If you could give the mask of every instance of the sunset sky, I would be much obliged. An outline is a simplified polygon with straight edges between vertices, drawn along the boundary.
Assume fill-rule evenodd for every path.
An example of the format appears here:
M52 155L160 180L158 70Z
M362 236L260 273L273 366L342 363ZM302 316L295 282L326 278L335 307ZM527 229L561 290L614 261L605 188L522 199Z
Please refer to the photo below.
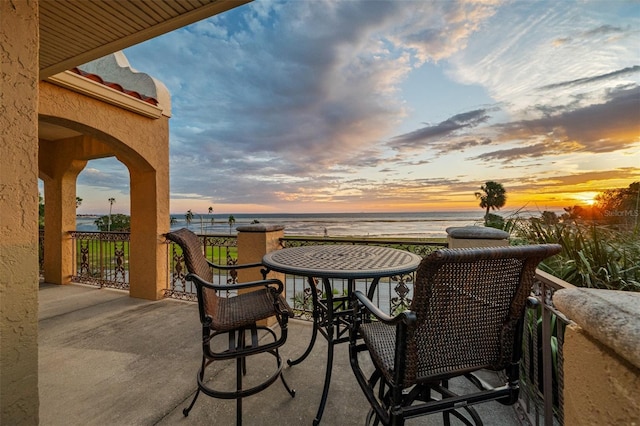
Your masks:
M170 121L171 213L182 214L188 209L205 214L210 205L216 213L340 212L376 212L480 209L474 194L487 179L502 182L508 193L506 209L546 210L584 204L603 189L625 187L640 179L640 1L599 1L261 1L257 1L127 49L125 53L132 67L162 81L172 94L172 117ZM84 199L79 214L108 212L108 198L115 197L114 212L129 212L129 176L125 167L113 159L91 161L78 178L77 195Z

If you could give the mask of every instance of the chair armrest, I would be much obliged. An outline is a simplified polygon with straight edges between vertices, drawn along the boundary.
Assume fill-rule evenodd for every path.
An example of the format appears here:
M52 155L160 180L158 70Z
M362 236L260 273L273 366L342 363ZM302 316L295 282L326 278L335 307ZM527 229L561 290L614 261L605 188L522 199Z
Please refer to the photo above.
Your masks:
M414 312L407 310L393 317L380 310L365 294L360 291L355 291L354 295L358 302L378 320L385 324L392 325L396 325L400 323L404 323L407 325L414 323L417 319L416 315Z
M216 264L206 259L209 266L216 269L225 270L245 269L249 268L260 267L264 265L261 263L250 263L246 264L228 265L222 265Z
M245 282L244 283L228 284L216 284L203 280L197 275L189 273L184 277L190 281L195 281L202 286L210 289L223 291L228 290L235 290L256 287L271 287L272 285L276 285L276 293L283 293L284 287L282 281L275 279L269 279Z

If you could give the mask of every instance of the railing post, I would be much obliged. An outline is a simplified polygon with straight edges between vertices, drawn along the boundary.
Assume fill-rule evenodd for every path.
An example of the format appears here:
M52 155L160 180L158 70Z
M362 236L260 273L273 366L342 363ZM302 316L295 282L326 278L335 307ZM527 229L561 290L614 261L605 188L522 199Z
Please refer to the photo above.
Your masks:
M542 359L543 377L544 413L544 422L545 426L553 426L554 422L553 405L553 367L551 343L552 336L551 321L553 315L549 309L546 309L546 304L550 302L546 296L550 292L545 283L542 283L543 306L542 313Z
M261 262L264 255L269 252L280 249L280 240L284 235L284 226L275 225L251 224L237 227L238 235L237 243L238 251L238 263L240 264ZM238 271L238 282L252 281L262 279L261 268L252 268ZM279 273L271 272L269 275L270 278L284 279L284 275ZM273 322L269 320L269 325Z

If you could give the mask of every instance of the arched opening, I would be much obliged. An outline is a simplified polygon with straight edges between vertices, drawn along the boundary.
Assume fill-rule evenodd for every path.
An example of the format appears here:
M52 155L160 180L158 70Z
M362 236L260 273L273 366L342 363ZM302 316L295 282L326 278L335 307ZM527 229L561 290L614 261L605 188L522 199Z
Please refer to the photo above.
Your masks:
M86 212L90 204L86 201L93 197L103 197L104 210L95 213L107 213L110 206L115 213L125 212L130 214L131 222L127 274L131 296L155 300L162 297L166 281L167 268L163 234L169 230L169 202L168 117L152 119L47 83L42 82L40 87L39 140L39 173L44 182L45 200L45 245L44 276L47 283L68 284L74 275L74 251L77 247L72 239L72 232L77 230L76 213ZM98 172L106 167L117 170L116 177L107 178ZM76 207L77 197L84 199L77 212ZM116 199L113 204L108 203L110 198ZM90 190L84 191L85 184Z
M117 227L104 229L95 223L98 219L101 225L114 225L114 220L109 216L121 215L131 217L130 200L130 177L128 169L116 157L88 160L84 169L79 173L76 184L76 198L77 202L76 221L76 231L98 231L125 230L130 231L130 226L126 228L121 227L119 222Z

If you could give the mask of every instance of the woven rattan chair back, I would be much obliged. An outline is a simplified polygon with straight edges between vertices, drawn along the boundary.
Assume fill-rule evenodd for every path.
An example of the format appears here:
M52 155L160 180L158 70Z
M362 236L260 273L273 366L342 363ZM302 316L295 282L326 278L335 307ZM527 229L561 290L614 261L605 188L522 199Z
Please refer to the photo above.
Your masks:
M189 273L196 275L205 281L210 282L213 280L213 271L204 254L203 246L198 236L186 228L183 228L165 235L167 238L180 246L182 250L184 263ZM204 288L196 283L201 319L203 322L205 316L216 318L218 307L218 296L214 290L208 288Z
M535 276L535 270L541 260L559 251L559 245L535 245L531 246L439 250L424 259L417 272L413 299L410 309L417 314L418 321L408 335L405 386L428 378L449 376L453 373L471 371L483 368L498 370L504 369L511 361L514 344L515 328L523 313Z

